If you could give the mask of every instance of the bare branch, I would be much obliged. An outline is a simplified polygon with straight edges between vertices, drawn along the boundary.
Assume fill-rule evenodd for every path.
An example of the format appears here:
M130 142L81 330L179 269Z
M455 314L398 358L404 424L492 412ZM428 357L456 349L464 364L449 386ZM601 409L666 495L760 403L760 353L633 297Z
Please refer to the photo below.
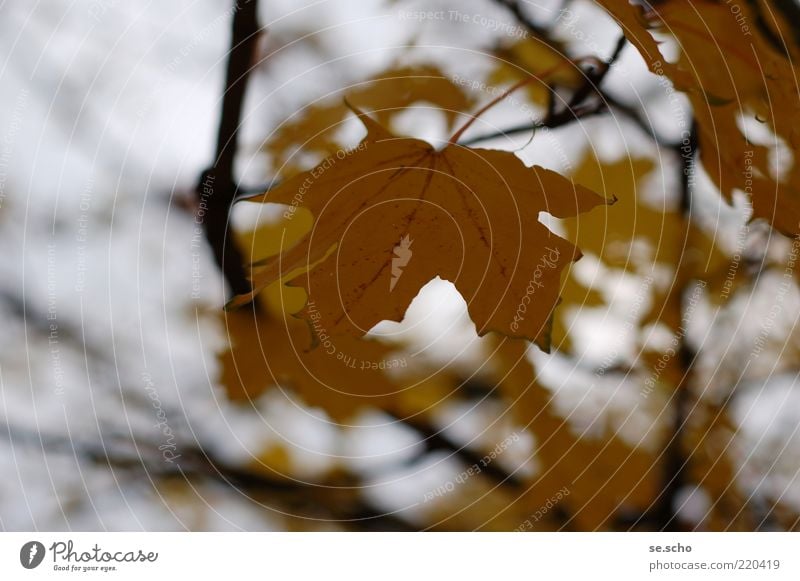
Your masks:
M215 258L234 294L246 294L251 288L244 271L242 256L231 236L229 225L230 209L237 196L237 188L234 176L234 161L238 143L238 133L243 102L248 78L253 67L256 43L259 35L258 14L258 0L235 0L230 49L228 55L225 84L216 148L215 163L202 174L196 192L200 206L204 211L197 215L204 225L206 237L213 250Z

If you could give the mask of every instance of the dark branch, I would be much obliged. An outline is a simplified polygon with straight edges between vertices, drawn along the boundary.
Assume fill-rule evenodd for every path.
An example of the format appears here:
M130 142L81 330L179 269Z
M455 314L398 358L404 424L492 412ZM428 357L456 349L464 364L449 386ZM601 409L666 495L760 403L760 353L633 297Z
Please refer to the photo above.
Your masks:
M577 120L607 112L607 101L603 98L591 103L585 103L593 95L603 95L600 90L600 86L605 78L614 62L618 59L627 43L623 35L618 41L610 58L591 71L586 71L584 83L575 92L567 103L560 111L556 111L552 97L546 117L542 120L532 124L528 123L491 133L477 136L461 142L460 145L469 146L483 141L525 133L531 133L543 128L553 129L567 125Z
M224 94L222 100L222 109L218 131L214 164L203 173L197 188L198 208L197 219L203 223L207 240L213 250L215 258L234 294L245 294L251 289L243 267L242 255L233 240L229 226L230 209L237 196L237 189L234 173L234 162L238 144L238 132L241 121L241 114L248 78L253 66L256 44L259 36L258 13L258 0L236 0L233 18L231 40L227 63Z
M602 97L612 111L625 117L630 121L657 145L666 149L677 149L683 144L679 141L675 142L667 141L656 132L650 120L645 117L640 110L630 105L623 103L608 93L603 92Z
M618 40L612 53L608 60L602 63L594 70L587 73L583 84L575 93L570 100L567 107L569 109L577 106L584 102L592 93L599 93L600 86L614 63L618 60L627 44L626 38L623 34Z
M392 415L395 419L416 430L422 435L425 448L423 453L439 450L445 451L462 462L468 467L476 466L480 469L480 473L499 484L515 487L521 486L522 482L515 474L507 472L493 462L483 462L484 455L477 453L445 436L442 431L428 424L423 421Z
M688 468L690 463L690 455L686 447L685 436L694 402L694 396L691 386L694 374L694 365L697 354L688 342L686 333L682 332L678 343L677 359L681 372L681 378L670 401L672 408L672 419L667 441L664 448L663 461L661 472L661 489L653 504L652 509L641 519L649 521L658 529L664 531L682 531L676 508L680 492L689 482ZM687 231L691 220L692 202L692 177L695 167L698 146L696 123L693 123L688 139L673 150L679 159L678 167L680 184L679 208ZM678 277L684 285L680 290L681 294L680 307L681 321L689 309L689 278L681 275L680 270L686 259L682 255L678 268Z

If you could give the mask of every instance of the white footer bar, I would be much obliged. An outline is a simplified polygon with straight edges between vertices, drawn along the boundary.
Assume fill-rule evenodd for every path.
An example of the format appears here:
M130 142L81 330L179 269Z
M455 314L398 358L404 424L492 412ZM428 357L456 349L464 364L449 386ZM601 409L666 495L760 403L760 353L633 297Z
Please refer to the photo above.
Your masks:
M202 575L201 579L224 577L221 581L235 581L252 578L340 581L380 580L401 581L527 579L712 579L800 579L800 536L794 533L351 533L1 533L0 538L0 579L175 579L179 575Z

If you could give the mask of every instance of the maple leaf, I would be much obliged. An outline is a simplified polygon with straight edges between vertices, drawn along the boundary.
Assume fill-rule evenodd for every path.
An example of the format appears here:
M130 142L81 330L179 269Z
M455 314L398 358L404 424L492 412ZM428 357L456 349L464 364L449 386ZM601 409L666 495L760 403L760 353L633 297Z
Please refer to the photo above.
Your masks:
M729 202L735 188L751 196L754 217L765 219L779 231L789 236L800 236L800 164L795 162L784 174L778 175L768 147L755 143L741 123L741 117L751 117L768 127L775 134L770 138L776 145L781 141L795 147L799 140L800 108L796 85L798 69L784 51L789 50L787 43L778 38L756 3L740 3L735 6L709 0L691 2L664 0L646 10L625 0L596 0L620 25L625 35L638 50L651 72L669 78L677 89L685 92L690 101L697 126L699 157L707 173ZM671 36L677 43L679 53L677 61L668 61L651 31ZM773 16L771 24L783 31L788 24Z
M231 305L244 304L262 288L280 279L305 288L309 300L303 312L316 333L363 335L382 320L400 321L420 288L436 277L451 281L465 299L480 336L490 331L536 341L544 350L549 348L549 323L558 299L561 272L581 255L575 246L551 232L537 219L542 211L564 219L610 201L548 169L526 166L511 152L467 148L455 144L460 130L441 151L421 140L396 136L364 114L354 109L368 130L366 138L354 149L328 158L313 169L289 180L253 201L307 208L316 219L311 232L289 251L252 266L253 294L235 298ZM409 261L393 287L391 281L394 250L403 239L414 240L413 261Z

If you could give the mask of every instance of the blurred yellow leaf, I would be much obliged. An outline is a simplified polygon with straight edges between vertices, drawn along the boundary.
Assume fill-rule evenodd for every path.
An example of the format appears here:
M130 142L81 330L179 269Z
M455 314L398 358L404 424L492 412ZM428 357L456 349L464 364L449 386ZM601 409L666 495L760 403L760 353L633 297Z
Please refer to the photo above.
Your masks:
M525 88L531 102L537 105L546 106L550 92L547 85L576 88L583 83L583 75L577 65L573 65L561 46L556 43L544 41L533 36L529 36L508 47L500 47L494 51L498 62L491 72L487 80L491 85L512 84L529 77L541 78L545 76L547 83L532 83Z
M445 76L439 68L431 65L391 68L361 84L348 88L344 95L330 98L311 104L282 124L270 138L267 144L267 151L271 154L273 170L287 175L295 167L290 158L299 150L320 155L330 155L343 148L336 140L337 131L349 112L343 97L353 105L371 112L380 123L390 127L394 116L404 111L413 103L428 103L441 111L450 127L458 114L469 109L471 101L462 88Z
M613 520L623 514L642 514L648 507L658 487L658 475L653 466L653 460L647 450L631 447L609 431L599 439L575 434L568 421L556 413L552 394L538 383L532 364L527 359L525 342L498 338L494 354L497 364L497 383L518 422L532 433L536 439L535 456L540 465L540 471L532 477L524 495L508 509L533 515L561 490L566 489L568 493L558 511L568 513L573 527L579 530L594 530L610 527Z

